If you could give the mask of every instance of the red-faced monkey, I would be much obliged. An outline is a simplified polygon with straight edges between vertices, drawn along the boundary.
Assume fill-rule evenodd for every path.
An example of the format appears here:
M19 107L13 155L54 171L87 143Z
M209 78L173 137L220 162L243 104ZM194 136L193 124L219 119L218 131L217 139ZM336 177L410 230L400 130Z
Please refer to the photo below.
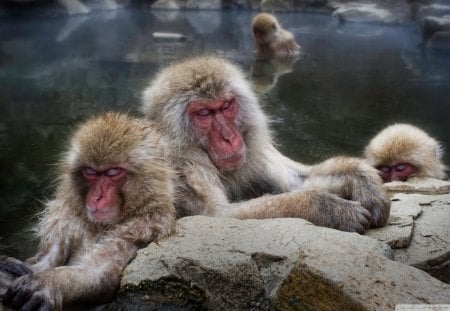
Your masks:
M259 57L292 57L298 55L300 52L300 47L296 42L294 36L288 31L282 28L275 17L268 13L260 13L253 18L251 24L253 36L256 44L256 52Z
M1 258L0 270L16 277L3 298L3 304L22 310L63 310L73 304L101 303L112 299L119 284L122 270L135 256L138 248L170 234L175 225L175 212L173 204L174 190L172 184L173 173L164 162L165 156L163 146L167 144L149 121L113 113L108 113L92 119L80 126L73 136L68 150L63 156L59 166L59 176L54 198L46 204L37 229L40 245L36 256L21 264L11 258Z
M385 182L396 181L404 181L411 177L430 177L440 179L445 179L445 166L442 161L443 149L439 142L417 127L407 124L395 124L386 128L376 135L369 143L364 152L365 156L370 164L379 170L380 175Z
M347 231L364 232L368 226L384 226L389 216L390 202L382 187L382 182L376 170L361 159L340 157L331 159L312 167L295 162L284 156L275 148L267 120L248 81L238 67L220 57L204 56L175 63L164 69L155 77L143 94L143 111L147 118L158 124L170 141L168 161L180 172L177 187L179 195L175 203L178 215L204 215L243 218L300 217L319 225Z

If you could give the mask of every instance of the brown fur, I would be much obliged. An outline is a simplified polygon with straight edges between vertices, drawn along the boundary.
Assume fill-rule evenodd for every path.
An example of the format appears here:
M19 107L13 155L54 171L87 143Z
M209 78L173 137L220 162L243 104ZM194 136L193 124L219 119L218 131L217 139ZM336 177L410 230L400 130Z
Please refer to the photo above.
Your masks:
M27 266L34 272L17 278L6 294L6 302L11 306L18 308L24 303L41 304L47 308L60 310L73 303L105 302L112 298L119 284L121 271L135 255L138 248L170 234L174 228L175 212L172 202L174 195L172 184L173 173L164 163L165 152L162 146L166 144L150 122L120 114L108 113L88 121L80 126L73 136L68 149L61 161L59 168L60 174L54 199L48 202L36 230L41 242L38 254L29 260ZM121 220L112 224L103 224L93 223L88 220L84 200L86 190L80 172L82 167L92 165L98 167L109 166L123 163L127 169L127 179L122 189L123 202ZM0 263L0 271L8 264L8 259L3 259Z
M252 31L254 36L257 49L256 52L259 56L276 57L290 57L298 55L300 52L300 47L296 42L294 36L288 31L282 28L276 18L272 15L268 13L261 13L252 18Z
M177 184L180 195L176 202L178 216L201 215L247 218L297 217L309 220L318 225L349 231L364 232L369 225L380 226L385 225L389 212L390 202L382 188L381 181L375 170L360 159L335 158L311 167L295 162L284 156L275 148L266 117L258 103L256 96L240 69L223 58L208 56L189 59L173 64L160 72L144 92L143 101L143 110L147 118L158 124L163 132L170 137L168 160L178 169L180 176ZM231 172L220 171L210 160L205 146L189 119L186 111L192 101L217 101L224 92L231 93L235 96L238 107L237 127L243 138L246 147L245 162L240 168Z
M377 134L369 143L364 152L365 156L370 164L375 167L386 165L392 165L396 163L409 163L418 169L411 177L430 177L440 179L444 179L446 176L445 172L446 168L442 161L443 153L443 148L438 141L431 137L424 131L414 126L407 124L395 124L386 128Z

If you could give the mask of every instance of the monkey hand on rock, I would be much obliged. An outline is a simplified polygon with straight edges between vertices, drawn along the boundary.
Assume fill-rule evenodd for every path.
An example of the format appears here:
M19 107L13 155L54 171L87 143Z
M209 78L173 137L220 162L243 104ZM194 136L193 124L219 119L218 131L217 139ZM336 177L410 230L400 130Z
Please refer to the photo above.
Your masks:
M345 199L355 201L359 203L370 212L370 227L380 227L385 225L389 217L390 209L390 201L388 195L382 186L382 181L378 174L377 170L372 167L362 159L345 157L335 157L313 166L310 171L310 175L306 180L304 185L306 189L311 188L315 188L324 189Z

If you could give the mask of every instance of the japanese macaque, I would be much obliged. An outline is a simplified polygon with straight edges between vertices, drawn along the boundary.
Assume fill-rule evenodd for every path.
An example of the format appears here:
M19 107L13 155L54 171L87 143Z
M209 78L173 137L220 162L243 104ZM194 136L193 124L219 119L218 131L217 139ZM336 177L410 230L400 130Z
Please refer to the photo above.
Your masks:
M296 42L294 36L288 31L282 28L275 17L268 13L260 13L253 18L251 24L253 35L256 45L256 52L259 57L290 57L298 55L300 52L300 47Z
M397 181L404 181L411 177L430 177L444 180L446 167L442 162L443 149L439 142L420 129L414 126L406 124L394 124L386 128L376 135L369 143L364 152L365 156L370 164L379 170L379 173L384 182Z
M390 208L390 202L382 187L382 182L376 170L361 159L340 157L331 159L311 167L291 160L283 155L275 148L265 115L259 105L255 95L240 69L223 58L211 56L201 56L170 65L158 74L143 93L143 111L147 118L157 123L170 140L168 161L179 171L178 196L175 205L179 217L189 215L203 215L240 218L256 218L297 217L306 219L317 225L348 231L364 232L369 226L383 226L387 220Z
M115 113L109 113L89 120L78 128L71 141L68 152L64 154L59 166L59 177L54 198L46 204L36 231L41 241L37 255L23 263L13 258L4 257L0 259L0 271L16 277L3 297L3 304L21 310L63 310L73 306L103 303L112 299L119 284L122 270L135 256L139 248L170 234L175 226L175 213L173 202L174 190L172 182L173 173L163 160L165 156L163 147L167 144L149 121Z

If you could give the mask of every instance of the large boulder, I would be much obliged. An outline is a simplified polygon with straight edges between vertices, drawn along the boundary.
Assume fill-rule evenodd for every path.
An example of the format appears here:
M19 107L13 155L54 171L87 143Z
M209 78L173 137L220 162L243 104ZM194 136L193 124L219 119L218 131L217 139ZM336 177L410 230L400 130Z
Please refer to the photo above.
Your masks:
M184 218L178 221L176 234L139 251L135 260L125 269L117 300L108 306L108 310L139 310L155 308L171 310L271 310L389 310L401 303L450 303L450 286L417 269L392 260L392 251L388 245L369 237L315 226L301 219L240 220L197 216Z

